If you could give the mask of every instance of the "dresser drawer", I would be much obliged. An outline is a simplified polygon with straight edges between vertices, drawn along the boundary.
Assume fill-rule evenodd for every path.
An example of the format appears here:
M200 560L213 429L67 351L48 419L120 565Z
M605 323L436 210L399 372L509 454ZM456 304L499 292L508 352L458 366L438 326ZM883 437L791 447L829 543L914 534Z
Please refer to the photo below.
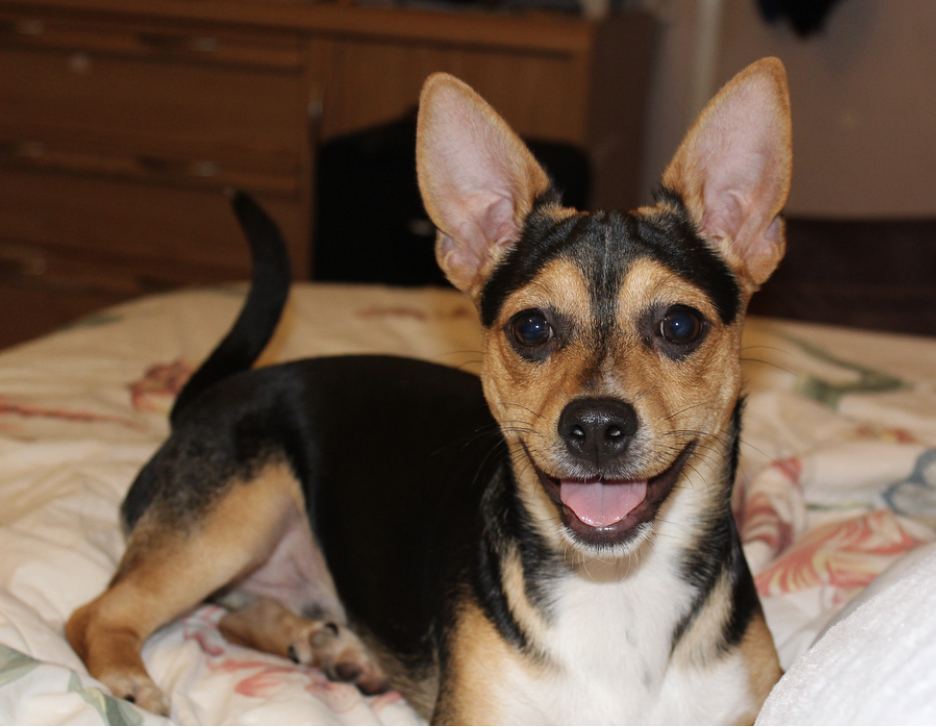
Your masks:
M311 91L303 81L297 38L284 37L284 48L245 43L232 49L223 43L210 50L217 37L157 30L133 32L120 28L98 28L95 33L75 33L73 44L44 37L44 30L33 36L8 30L0 39L0 98L5 99L0 122L36 142L63 135L105 148L113 143L122 146L198 148L202 156L245 162L257 157L277 158L287 172L308 139L308 108ZM191 50L205 44L205 51Z
M156 287L247 278L250 273L249 250L226 197L221 192L154 184L137 184L100 177L85 177L32 171L0 169L0 222L4 243L32 251L20 267L8 260L8 272L29 275L29 270L43 270L42 255L72 256L95 265L114 264L113 286L117 292L123 291L119 263L120 258L128 263L127 279L149 266ZM280 225L289 247L296 277L308 277L309 243L303 209L298 199L262 194L257 197ZM29 264L30 254L38 260Z
M219 190L232 187L295 197L303 192L301 157L297 155L238 155L197 144L170 143L156 138L147 139L114 133L101 138L50 128L27 127L0 123L0 168L11 170L54 172L70 175L97 176L134 182L166 184Z
M233 275L226 269L177 266L165 261L77 250L52 246L9 242L0 237L0 310L5 311L0 329L0 348L37 336L69 324L81 317L96 313L105 307L143 295L161 292L184 285L211 283L214 276L220 281L245 279L246 275Z
M186 60L204 64L233 65L296 71L302 64L302 42L298 33L274 32L257 30L243 31L213 24L208 26L191 23L183 25L170 22L144 23L128 19L119 23L97 19L45 14L40 10L22 12L0 7L0 43L6 46L34 50L76 51L161 60Z

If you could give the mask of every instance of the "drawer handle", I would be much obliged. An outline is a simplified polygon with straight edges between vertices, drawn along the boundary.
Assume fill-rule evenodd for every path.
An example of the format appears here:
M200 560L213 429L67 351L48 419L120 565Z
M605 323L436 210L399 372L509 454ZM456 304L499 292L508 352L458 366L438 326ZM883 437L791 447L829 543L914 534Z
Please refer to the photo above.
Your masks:
M45 33L45 24L41 19L35 18L21 18L4 22L1 26L4 32L11 33L22 36L37 36Z
M16 159L20 161L29 160L38 160L44 158L46 151L45 146L42 142L33 140L13 140L0 142L0 157L4 157Z
M221 174L220 164L211 160L180 160L150 155L141 155L129 157L101 157L94 155L49 151L43 142L35 140L0 141L0 160L38 168L55 168L78 172L110 175L116 173L140 173L161 179L209 179ZM0 256L4 255L0 247Z
M195 36L154 33L141 33L137 36L142 44L161 51L178 52L213 53L220 49L221 44L218 38L210 36Z
M0 279L5 280L27 277L35 278L43 275L47 272L48 266L47 260L42 254L35 250L23 247L5 245L0 248Z
M193 161L181 161L146 155L137 156L138 165L146 172L162 176L193 177L207 178L216 176L220 170L217 163L209 160Z

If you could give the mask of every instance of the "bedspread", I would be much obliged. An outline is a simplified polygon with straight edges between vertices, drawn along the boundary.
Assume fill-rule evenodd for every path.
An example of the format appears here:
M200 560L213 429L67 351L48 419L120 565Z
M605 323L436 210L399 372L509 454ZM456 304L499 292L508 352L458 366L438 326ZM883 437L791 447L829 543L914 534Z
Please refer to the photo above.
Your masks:
M119 502L136 473L168 433L166 415L181 384L223 335L243 301L243 285L152 296L111 309L56 334L0 353L0 723L87 724L161 724L170 722L112 697L86 671L61 634L70 611L98 594L111 576L124 546L118 522ZM834 615L898 558L936 538L936 344L934 340L752 318L743 343L746 403L735 507L742 538L784 667L791 668ZM171 723L256 724L414 724L420 720L396 692L364 698L352 686L329 683L318 671L224 642L217 628L221 609L205 605L159 631L143 650L147 666L172 699ZM263 358L268 362L332 353L396 353L475 370L479 359L478 323L472 306L455 291L307 284L296 286L284 322Z

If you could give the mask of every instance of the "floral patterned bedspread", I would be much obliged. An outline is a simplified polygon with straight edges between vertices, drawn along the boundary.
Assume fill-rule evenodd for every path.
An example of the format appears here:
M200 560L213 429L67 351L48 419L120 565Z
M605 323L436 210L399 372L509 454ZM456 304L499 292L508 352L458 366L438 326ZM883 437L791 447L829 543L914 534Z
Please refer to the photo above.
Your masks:
M0 723L83 724L170 724L112 696L87 674L61 634L70 611L102 591L124 547L117 520L119 503L133 476L167 434L166 414L179 387L225 332L243 300L243 286L151 296L104 312L71 328L0 354ZM804 653L829 620L886 568L914 548L936 540L936 340L755 319L748 322L744 347L747 400L736 511L745 546L785 668ZM318 671L224 642L217 629L220 609L206 605L158 632L143 651L148 667L173 700L172 724L415 724L419 719L395 692L366 699L351 686L328 683ZM478 364L477 320L470 304L456 292L433 290L398 290L368 286L300 285L295 290L283 325L263 359L268 362L329 353L383 352L417 356L470 370Z

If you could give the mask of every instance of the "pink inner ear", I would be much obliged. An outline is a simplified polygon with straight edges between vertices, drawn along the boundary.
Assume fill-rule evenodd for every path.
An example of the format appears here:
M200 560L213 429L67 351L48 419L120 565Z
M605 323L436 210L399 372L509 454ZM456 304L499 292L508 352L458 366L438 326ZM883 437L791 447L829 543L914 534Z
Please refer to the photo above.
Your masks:
M775 217L764 235L755 238L751 244L751 249L746 257L749 276L759 284L767 280L774 270L783 253L783 241L781 235L782 224L779 217Z
M730 237L736 237L744 221L744 209L749 206L749 201L743 199L741 193L733 189L718 188L715 184L707 183L704 192L704 215L702 223L702 229L707 236L718 239Z
M686 137L663 176L664 184L682 194L692 218L711 245L718 250L746 286L752 290L765 281L782 256L784 246L781 223L774 223L788 195L791 171L791 147L789 105L785 73L778 59L764 59L751 65L730 81L708 105Z
M782 240L782 222L779 215L773 219L764 236L767 241L773 244L779 244Z
M449 279L466 292L470 292L479 277L488 274L508 244L519 239L521 219L530 209L535 197L549 182L523 144L494 112L468 89L450 79L434 86L420 110L420 147L419 164L420 184L427 210L444 237L439 241L437 256Z
M489 204L483 216L481 224L484 229L487 239L497 246L517 240L520 233L515 215L516 215L515 202L512 198L501 197Z
M437 243L437 255L443 268L457 286L461 289L471 288L479 275L483 276L489 274L491 265L500 257L494 247L502 246L515 239L518 233L511 200L502 197L478 198L465 205L475 210L473 214L466 214L461 217L457 227L448 234L443 233Z
M773 221L785 196L788 176L782 169L786 143L776 121L780 113L769 90L757 82L741 90L714 111L699 140L697 163L702 164L703 204L702 228L706 235L727 245L724 253L743 264L744 273L758 283L766 279L782 254L779 223Z
M744 131L721 151L722 157L710 162L705 175L703 229L714 236L736 239L765 233L769 218L776 213L774 208L780 195L778 187L776 151L766 148L768 142L760 135Z
M471 192L466 190L463 197L455 196L448 211L454 227L446 231L456 242L450 243L463 249L464 256L452 258L452 262L461 261L479 268L483 267L484 259L497 251L492 248L517 239L519 232L515 217L514 200L508 197L494 194Z

